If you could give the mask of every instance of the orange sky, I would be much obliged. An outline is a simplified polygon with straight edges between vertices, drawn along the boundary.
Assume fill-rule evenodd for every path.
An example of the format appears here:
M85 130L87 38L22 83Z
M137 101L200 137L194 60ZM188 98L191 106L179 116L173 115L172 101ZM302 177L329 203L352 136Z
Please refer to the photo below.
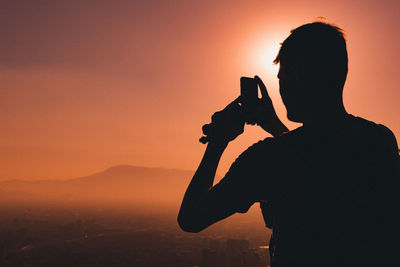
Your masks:
M343 28L346 32L349 56L349 72L345 88L345 106L350 113L384 124L400 137L399 74L400 64L399 1L326 1L320 0L294 1L67 1L3 1L0 6L0 127L0 180L15 179L59 179L87 175L115 165L122 164L188 169L195 170L206 147L197 141L201 134L201 126L209 122L211 114L239 96L239 76L259 74L264 80L280 117L292 129L299 125L288 123L278 91L277 69L271 62L279 46L291 29L321 17ZM239 153L268 134L254 126L246 126L245 133L231 144L222 158L219 172L222 176Z

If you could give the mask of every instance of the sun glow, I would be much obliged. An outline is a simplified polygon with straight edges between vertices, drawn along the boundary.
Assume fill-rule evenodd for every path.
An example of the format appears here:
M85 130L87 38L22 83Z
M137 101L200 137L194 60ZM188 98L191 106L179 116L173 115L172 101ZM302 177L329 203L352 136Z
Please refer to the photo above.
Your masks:
M279 64L274 64L273 62L279 51L281 44L286 37L286 32L283 30L280 31L268 32L258 32L254 33L253 38L249 38L248 45L244 47L245 49L244 54L246 57L244 62L246 62L245 67L246 67L245 74L252 75L258 74L263 80L267 87L269 93L272 98L280 99L278 87L279 88L277 75L279 70Z
M277 73L278 73L279 65L274 64L273 62L277 55L279 51L280 45L280 41L270 39L272 40L268 40L261 42L256 46L254 48L252 52L253 56L251 57L253 61L254 67L267 74L276 77Z
M264 78L269 79L270 82L276 80L279 69L279 64L274 64L273 62L277 55L279 51L281 44L285 39L289 33L287 31L288 27L280 26L277 25L274 30L269 31L268 29L263 31L256 31L252 33L252 37L248 38L248 44L249 45L245 46L246 51L243 55L247 55L246 60L247 66L251 72L256 73L263 76Z

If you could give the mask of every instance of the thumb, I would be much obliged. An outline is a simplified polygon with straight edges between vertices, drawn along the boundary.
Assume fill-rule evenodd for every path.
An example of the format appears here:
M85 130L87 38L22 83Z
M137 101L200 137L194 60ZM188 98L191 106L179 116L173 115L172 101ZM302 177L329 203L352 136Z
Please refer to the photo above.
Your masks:
M257 76L254 76L254 78L259 86L260 88L261 94L263 99L268 99L270 98L266 87L265 85L259 76L255 75Z

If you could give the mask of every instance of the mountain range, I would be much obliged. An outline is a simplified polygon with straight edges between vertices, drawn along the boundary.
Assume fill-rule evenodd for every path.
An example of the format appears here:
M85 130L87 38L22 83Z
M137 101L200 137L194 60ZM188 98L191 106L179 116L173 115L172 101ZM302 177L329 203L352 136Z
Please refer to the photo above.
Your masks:
M36 201L79 202L83 201L96 202L122 202L151 203L155 204L162 203L177 203L181 201L186 188L194 173L193 171L162 168L153 168L125 165L121 165L112 167L103 171L87 176L63 180L44 180L32 181L12 180L0 182L0 200L19 201Z

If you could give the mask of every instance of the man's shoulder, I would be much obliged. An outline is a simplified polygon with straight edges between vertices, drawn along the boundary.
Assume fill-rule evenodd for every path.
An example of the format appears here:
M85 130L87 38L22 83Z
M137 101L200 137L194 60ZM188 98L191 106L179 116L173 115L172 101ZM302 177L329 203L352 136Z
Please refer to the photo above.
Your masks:
M304 127L302 126L299 127L294 129L278 137L276 137L276 140L289 139L296 138L304 134Z
M382 124L371 121L361 117L356 117L352 116L354 117L354 121L360 129L360 130L364 130L369 134L375 137L375 138L382 139L395 140L395 137L392 131L386 126Z
M264 159L275 154L279 151L279 143L276 138L272 137L267 137L263 139L258 141L250 146L240 154L236 161L239 161L247 159L251 161L252 160L256 159L265 158Z
M275 156L282 151L282 145L289 142L294 142L303 135L303 127L299 127L284 134L280 136L276 137L268 137L258 141L246 149L239 157L253 157L251 156L257 157L261 155L268 158L268 155L273 155Z
M274 149L276 143L273 137L268 137L266 138L255 143L248 147L239 157L245 157L258 156L261 154L265 154L266 152L271 150Z
M381 149L385 151L390 152L391 156L398 157L399 153L399 150L396 138L392 131L386 126L382 124L378 124L368 121L364 119L368 123L374 128L371 135L375 140L374 140L377 146Z
M301 126L288 132L284 134L274 138L274 143L275 147L280 147L280 148L288 146L289 145L290 147L292 143L293 144L300 142L307 134L305 131L303 126Z
M360 129L361 130L367 130L372 132L376 131L375 132L382 130L384 126L386 128L384 125L375 123L375 122L369 120L361 117L350 115L350 120L351 125Z

